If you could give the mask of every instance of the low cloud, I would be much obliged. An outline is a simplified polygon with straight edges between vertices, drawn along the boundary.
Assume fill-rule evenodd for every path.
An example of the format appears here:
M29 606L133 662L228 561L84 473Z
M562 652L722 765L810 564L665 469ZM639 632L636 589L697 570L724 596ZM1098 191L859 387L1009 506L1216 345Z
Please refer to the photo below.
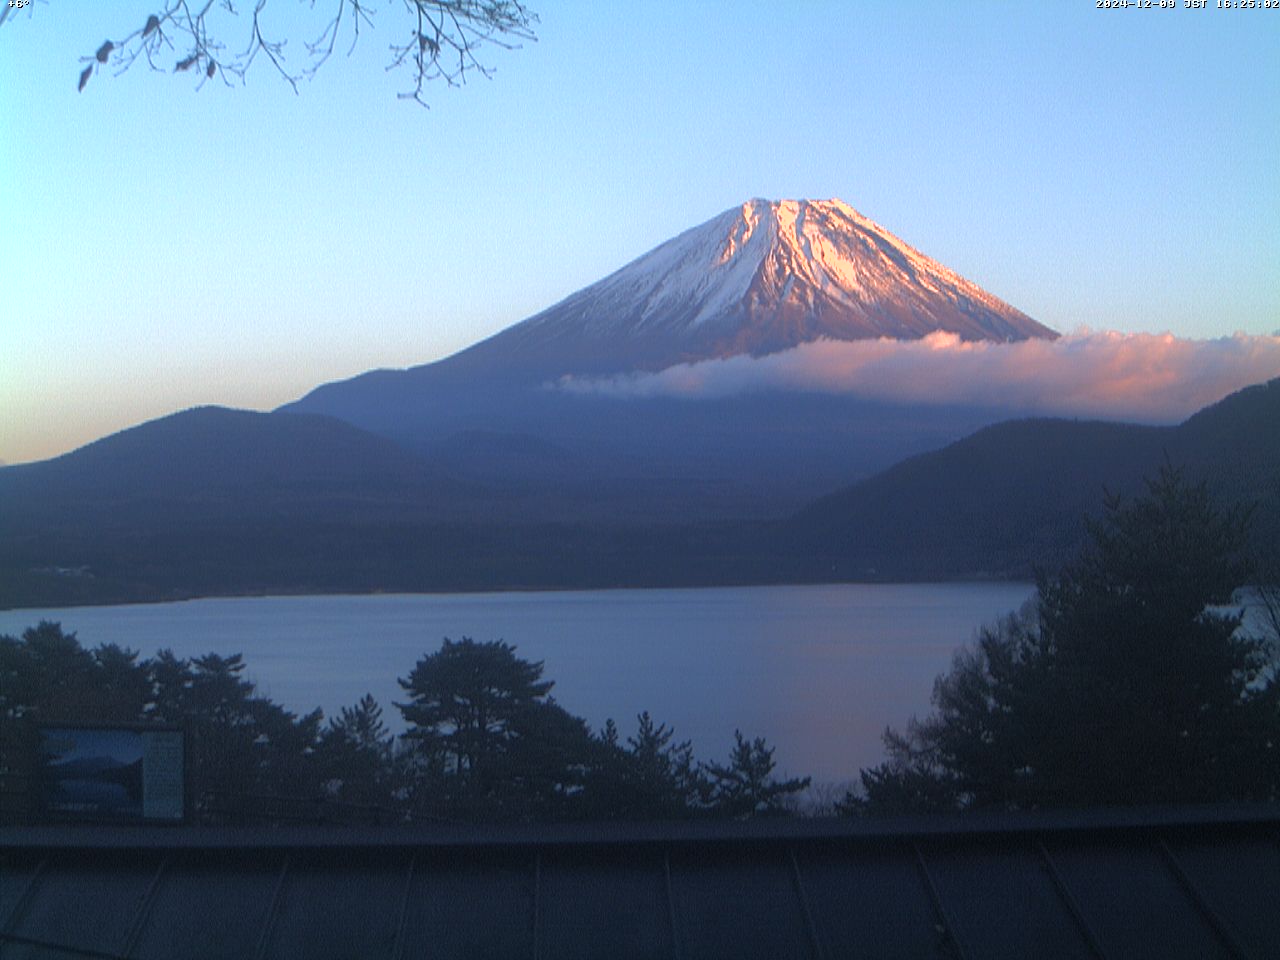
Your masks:
M1026 413L1138 420L1148 422L1175 422L1245 386L1280 376L1280 336L1237 335L1211 340L1182 339L1169 334L1094 332L1084 330L1053 340L1027 340L1010 343L964 342L956 335L939 331L918 340L817 341L763 357L740 356L671 367L658 372L602 378L563 378L556 386L569 391L627 397L720 397L758 391L816 391L907 403L980 405Z

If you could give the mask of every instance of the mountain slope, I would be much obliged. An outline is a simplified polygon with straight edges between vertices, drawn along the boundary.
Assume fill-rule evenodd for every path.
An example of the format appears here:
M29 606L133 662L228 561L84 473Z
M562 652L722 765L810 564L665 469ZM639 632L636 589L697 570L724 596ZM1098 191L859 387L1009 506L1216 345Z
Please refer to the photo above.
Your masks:
M966 340L1015 340L1056 334L915 249L841 201L767 201L755 199L679 235L598 282L453 358L459 364L532 370L546 376L662 369L673 364L742 354L763 355L821 338L849 340L883 337L914 340L938 329L956 333Z
M1003 340L1057 335L911 247L840 201L752 201L694 227L558 304L446 359L405 370L379 370L319 387L283 410L326 414L387 437L425 457L466 448L465 474L527 489L530 503L546 504L543 519L562 515L580 503L578 485L588 474L595 491L615 490L629 512L639 503L654 503L653 519L670 519L669 507L703 518L786 513L836 485L887 467L904 456L936 447L1009 415L1008 410L908 407L808 391L702 400L615 398L553 388L560 377L655 369L684 361L779 351L814 339L917 338L941 328L967 339ZM561 453L555 458L525 458L528 470L503 471L515 458L474 437L517 436ZM724 490L686 506L672 502L671 484L697 482Z
M814 504L793 518L705 522L623 513L606 490L603 512L589 509L601 483L590 477L573 491L580 512L546 523L524 514L498 516L503 497L481 488L471 497L405 453L331 420L215 410L192 411L116 436L38 470L14 466L0 473L0 606L44 606L268 593L670 586L1028 576L1036 564L1052 570L1075 551L1084 535L1083 515L1101 511L1104 490L1131 493L1167 459L1208 480L1223 502L1259 500L1254 532L1260 547L1280 538L1280 379L1236 394L1171 428L1055 420L1014 421L990 427L942 450L913 458ZM562 452L519 437L463 437L462 453L496 446L527 462L555 462ZM284 441L284 454L254 466L244 462L243 451ZM309 434L328 440L293 459L287 439ZM152 479L135 488L130 478L150 464ZM163 460L188 458L187 446L202 458L171 468ZM687 482L672 485L687 496ZM233 442L246 433L257 441Z
M1258 503L1253 533L1260 547L1280 533L1280 383L1279 379L1240 391L1173 427L1042 419L1004 422L984 429L941 450L911 458L871 478L823 498L799 513L792 523L793 550L808 558L811 570L824 569L838 578L1025 577L1037 566L1053 569L1075 553L1086 534L1080 518L1102 512L1105 492L1131 494L1166 461L1187 471L1189 478L1206 480L1221 503Z
M443 360L404 371L376 371L342 383L325 385L295 404L298 408L333 412L332 396L348 388L386 389L399 380L420 386L439 378L455 383L466 377L500 374L543 381L566 375L655 370L678 363L744 354L762 355L818 339L919 338L937 329L955 333L968 340L1011 340L1058 335L917 250L841 201L754 200L728 211L665 242L619 270L532 317Z
M370 500L398 496L414 500L464 495L468 490L385 438L363 432L342 421L315 415L257 412L202 406L141 424L47 461L8 467L0 475L0 529L25 529L41 518L60 520L90 512L108 519L162 513L188 516L229 511L243 516L264 511L300 511L310 502L338 499Z

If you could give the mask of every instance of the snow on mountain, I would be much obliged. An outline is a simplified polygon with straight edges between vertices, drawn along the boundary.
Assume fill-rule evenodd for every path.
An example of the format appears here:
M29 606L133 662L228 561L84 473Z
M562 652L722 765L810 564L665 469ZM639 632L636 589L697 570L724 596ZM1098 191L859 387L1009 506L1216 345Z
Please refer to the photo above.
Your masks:
M869 399L828 389L803 366L777 391L715 394L708 403L670 402L665 393L640 403L599 391L549 388L647 374L698 361L769 365L811 348L917 345L935 331L964 347L1057 336L1048 329L922 254L842 202L752 200L662 244L621 269L541 312L445 359L403 370L378 370L318 387L283 410L325 414L392 440L449 467L464 462L468 475L501 490L517 490L537 516L740 516L744 510L786 511L811 496L913 454L939 446L993 420L989 409ZM909 364L900 377L914 377Z
M940 329L968 340L1010 341L1058 335L915 249L841 201L753 200L682 233L613 273L538 314L449 359L465 367L506 368L547 375L656 370L678 363L744 354L763 355L822 338L848 340L872 338L917 339Z

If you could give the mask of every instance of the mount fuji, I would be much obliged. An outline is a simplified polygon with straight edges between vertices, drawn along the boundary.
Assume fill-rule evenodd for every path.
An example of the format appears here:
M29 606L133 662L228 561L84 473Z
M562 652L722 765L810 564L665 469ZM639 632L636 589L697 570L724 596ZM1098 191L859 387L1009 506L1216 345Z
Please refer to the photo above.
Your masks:
M654 510L660 477L631 485L603 482L601 461L582 456L578 464L597 475L560 490L576 511L549 519L548 501L458 483L394 444L322 416L206 409L191 410L132 428L51 461L6 467L0 478L0 609L183 599L203 596L723 585L881 580L1029 579L1034 568L1051 569L1076 553L1086 534L1080 517L1101 512L1106 493L1136 493L1163 463L1183 464L1191 480L1206 480L1221 504L1256 503L1254 543L1261 552L1280 539L1280 494L1273 481L1280 468L1279 379L1242 390L1174 427L1048 419L1005 421L813 501L791 516L748 513L749 499L707 501L722 510L716 523L705 505L697 514ZM776 437L755 436L755 470L778 461ZM553 451L494 437L491 446L549 458ZM455 465L471 459L460 440L448 460ZM686 479L677 485L688 497L699 485ZM743 413L743 407L721 407L718 414Z
M50 461L0 469L0 606L50 606L224 594L793 582L888 577L1025 576L1030 562L1056 561L1105 485L1131 486L1164 457L1217 468L1244 497L1260 499L1275 472L1274 389L1253 391L1177 428L1039 420L974 431L1026 413L1012 407L878 401L826 389L802 375L765 389L682 395L591 389L591 382L637 382L683 363L736 367L777 364L811 351L851 349L843 340L914 351L938 331L965 347L1058 335L839 202L753 200L695 227L540 313L443 360L403 370L380 370L321 387L272 414L199 408L141 425ZM1270 498L1268 535L1273 539L1278 508Z
M453 362L502 365L548 373L606 373L660 369L674 364L746 354L761 356L819 339L850 340L873 338L916 339L938 330L958 334L962 339L1009 341L1057 334L918 251L839 200L773 202L755 199L689 230L561 302L458 355Z
M744 354L762 356L815 340L916 339L941 330L965 339L1002 341L1058 337L1056 333L923 254L837 198L826 201L753 199L669 240L610 275L541 312L442 361L404 371L403 376L417 381L446 373L470 376L499 373L535 379L659 370L673 365ZM319 388L296 405L317 412L361 378Z
M281 410L329 415L391 439L449 471L509 492L538 490L536 514L552 499L551 516L577 515L599 499L599 516L612 516L624 500L628 511L640 516L722 516L787 508L916 453L936 448L1010 414L1008 410L887 404L803 389L715 399L620 398L556 388L563 380L648 373L680 364L745 355L759 357L820 340L919 339L939 330L971 342L1055 338L1056 333L917 250L841 201L755 199L688 230L559 303L445 359L402 370L378 370L319 387Z

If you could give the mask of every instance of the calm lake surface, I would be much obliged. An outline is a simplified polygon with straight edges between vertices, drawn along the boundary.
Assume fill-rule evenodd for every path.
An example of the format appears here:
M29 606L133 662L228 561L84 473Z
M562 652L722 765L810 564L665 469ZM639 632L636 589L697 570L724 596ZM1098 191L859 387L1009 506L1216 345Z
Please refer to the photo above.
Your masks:
M321 707L328 717L369 691L382 703L388 723L400 728L398 677L406 677L419 657L438 648L443 637L508 641L526 659L543 661L557 701L597 729L612 716L624 737L635 731L635 715L644 709L689 740L702 760L724 760L732 746L734 729L770 740L781 774L812 775L817 783L846 781L881 758L880 733L928 710L933 678L948 668L954 651L972 638L977 627L1021 606L1035 591L1029 583L844 585L690 589L209 599L166 604L0 611L0 632L15 635L42 619L58 621L87 647L114 642L150 656L167 647L180 656L244 653L247 675L264 695L298 713Z

